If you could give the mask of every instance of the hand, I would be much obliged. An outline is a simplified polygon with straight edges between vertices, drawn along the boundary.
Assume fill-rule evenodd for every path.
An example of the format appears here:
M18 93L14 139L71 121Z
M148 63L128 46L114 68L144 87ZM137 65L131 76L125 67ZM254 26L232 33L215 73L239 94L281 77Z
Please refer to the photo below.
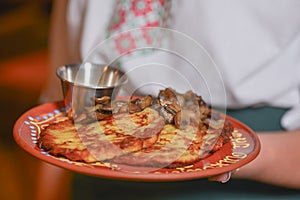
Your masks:
M231 171L229 172L224 173L209 177L208 180L210 181L214 181L224 183L228 182L230 180L232 172Z

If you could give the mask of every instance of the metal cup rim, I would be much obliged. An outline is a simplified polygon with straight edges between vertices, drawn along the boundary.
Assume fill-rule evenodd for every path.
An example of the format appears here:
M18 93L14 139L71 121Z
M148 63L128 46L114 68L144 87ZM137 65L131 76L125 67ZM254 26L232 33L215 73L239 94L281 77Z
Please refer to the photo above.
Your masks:
M115 67L107 65L101 64L90 63L91 65L106 66L110 68L111 69L119 71L121 73L121 77L122 81L117 82L117 84L110 86L104 86L98 85L100 86L94 86L90 85L90 86L74 82L74 81L67 80L65 77L61 76L61 69L65 67L73 67L71 66L78 67L79 70L79 67L83 64L79 62L75 63L74 63L63 65L57 68L56 73L56 75L60 80L73 86L85 88L90 89L95 89L102 90L115 88L125 84L128 80L127 76L125 74L122 70L118 69Z

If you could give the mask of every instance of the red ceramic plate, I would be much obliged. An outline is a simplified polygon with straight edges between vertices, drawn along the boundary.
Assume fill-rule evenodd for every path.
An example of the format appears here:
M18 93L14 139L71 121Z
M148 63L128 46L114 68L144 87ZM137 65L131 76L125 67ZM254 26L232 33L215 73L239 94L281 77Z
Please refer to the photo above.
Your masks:
M26 151L36 157L44 161L52 164L72 171L94 176L117 179L128 180L151 181L176 181L203 178L234 170L252 161L258 154L260 150L260 144L257 136L250 128L238 121L228 116L226 118L233 123L235 128L231 141L225 145L217 152L193 165L172 169L166 168L156 169L152 171L148 168L137 167L113 164L101 162L90 164L79 162L74 162L63 158L51 156L48 153L37 147L37 140L42 129L50 123L65 119L64 112L64 106L63 102L55 102L53 103L48 103L32 108L21 116L16 122L14 126L14 138L18 145Z

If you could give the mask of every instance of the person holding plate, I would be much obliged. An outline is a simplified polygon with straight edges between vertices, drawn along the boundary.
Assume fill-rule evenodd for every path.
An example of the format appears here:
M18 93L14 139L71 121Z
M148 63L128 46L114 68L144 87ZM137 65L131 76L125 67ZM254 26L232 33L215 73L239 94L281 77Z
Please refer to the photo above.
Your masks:
M209 84L212 93L204 93L204 97L213 97L215 105L224 105L228 115L238 119L257 132L261 143L261 151L256 159L232 173L231 179L225 185L202 179L190 181L166 183L150 183L109 180L74 174L71 187L71 173L47 164L42 164L37 196L53 197L64 193L68 196L71 189L73 199L85 198L90 199L106 197L115 198L175 198L179 199L194 198L219 198L226 199L239 198L260 199L268 197L275 198L279 195L285 199L295 199L300 197L300 147L299 143L300 139L300 41L300 2L296 0L260 0L199 1L175 1L161 0L153 1L141 0L105 1L95 0L83 1L79 0L65 1L54 1L50 38L50 57L52 69L47 86L41 96L41 102L49 102L63 99L57 92L61 86L55 74L56 67L66 64L85 61L90 59L114 64L131 73L133 66L139 66L143 63L158 63L170 67L188 80L188 85L201 95L206 91L203 83L212 83L217 80L218 84ZM192 68L206 77L201 82L191 71L189 60L197 59L199 51L193 52L193 44L199 44L206 50L216 65L208 70L199 69L197 64ZM132 53L128 58L114 59L137 47L158 44L167 46L185 56L173 56L169 52L143 51ZM142 31L150 27L158 27L172 31L195 43L188 45L181 37L174 40L173 35L154 35ZM181 82L174 82L174 76L151 73L147 76L161 76L166 82L170 81L175 87L182 88ZM109 43L107 51L98 52L97 48L110 38L115 38L115 43ZM137 28L142 28L134 34L120 34ZM209 180L223 181L219 176ZM57 188L58 184L63 183L62 188ZM140 84L138 77L134 84ZM132 77L137 76L133 72ZM214 74L210 77L212 70Z

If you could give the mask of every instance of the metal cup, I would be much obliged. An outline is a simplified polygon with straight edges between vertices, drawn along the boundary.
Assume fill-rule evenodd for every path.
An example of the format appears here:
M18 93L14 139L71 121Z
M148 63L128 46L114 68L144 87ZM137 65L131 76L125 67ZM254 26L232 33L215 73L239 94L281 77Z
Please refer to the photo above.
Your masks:
M120 70L110 66L103 65L90 63L86 62L87 63L77 63L65 65L58 68L56 73L61 82L65 105L67 110L68 108L76 106L77 112L87 106L94 105L94 98L99 98L103 96L112 96L119 88L127 82L127 76Z

